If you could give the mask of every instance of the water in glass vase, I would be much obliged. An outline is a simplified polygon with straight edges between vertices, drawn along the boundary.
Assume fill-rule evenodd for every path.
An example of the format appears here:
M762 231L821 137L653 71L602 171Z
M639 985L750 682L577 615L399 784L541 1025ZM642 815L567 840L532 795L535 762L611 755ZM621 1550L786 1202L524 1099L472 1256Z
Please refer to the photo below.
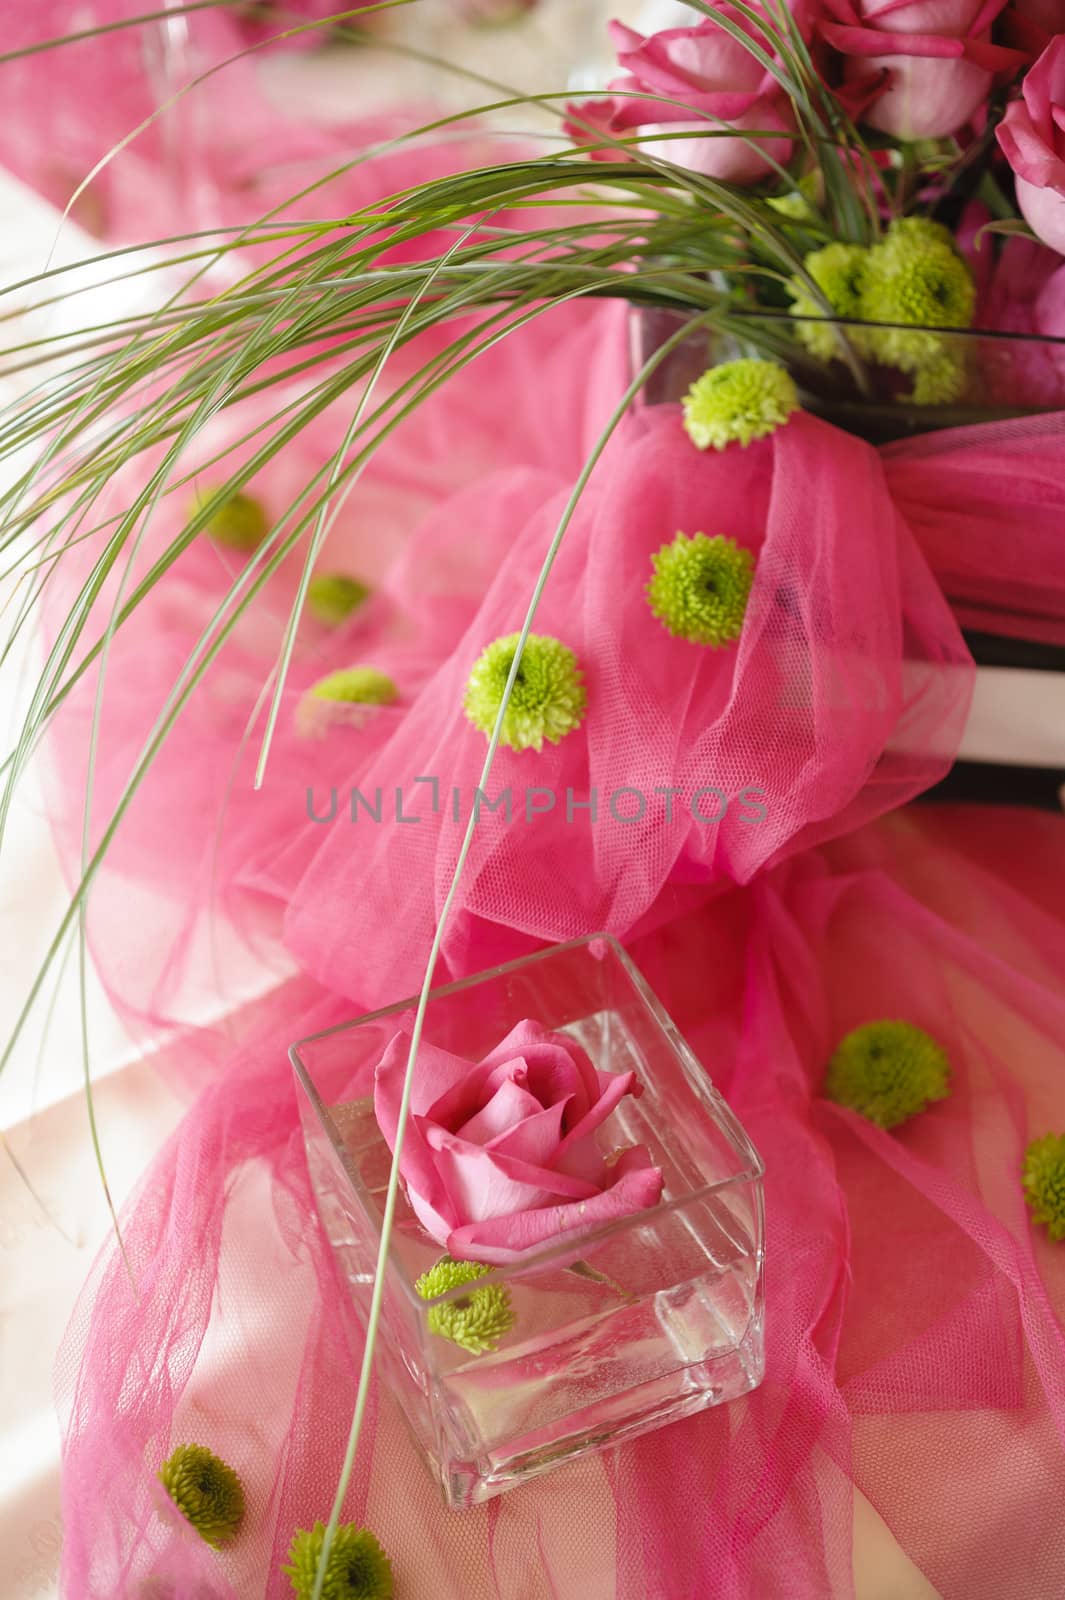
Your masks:
M467 1301L476 1283L427 1303L412 1293L412 1284L442 1256L401 1193L391 1249L382 1362L451 1505L474 1504L571 1456L623 1440L679 1417L737 1397L757 1386L763 1372L761 1172L756 1158L699 1067L677 1057L688 1048L648 1016L638 997L553 1025L576 1038L600 1071L635 1072L644 1093L623 1099L595 1134L605 1160L635 1144L645 1145L664 1176L662 1200L651 1209L615 1221L588 1236L537 1249L484 1281L506 1287L513 1321L479 1354L428 1330L429 1309ZM307 1141L322 1216L363 1320L368 1307L391 1156L375 1119L371 1097L320 1108L329 1138Z

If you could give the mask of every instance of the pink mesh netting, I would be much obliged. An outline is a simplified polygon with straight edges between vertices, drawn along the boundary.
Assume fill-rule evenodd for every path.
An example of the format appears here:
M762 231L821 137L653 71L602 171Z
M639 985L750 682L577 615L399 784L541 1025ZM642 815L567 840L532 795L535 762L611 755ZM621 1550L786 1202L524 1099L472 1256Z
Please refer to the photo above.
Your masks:
M1016 1178L1024 1143L1060 1115L1059 1066L1065 1039L1065 929L1044 903L1064 887L1061 818L911 811L804 854L634 943L633 953L759 1144L767 1164L768 1370L762 1389L743 1400L562 1471L475 1512L444 1513L389 1397L378 1395L345 1516L370 1523L391 1553L401 1595L469 1600L549 1600L585 1594L616 1600L853 1596L853 1573L947 1600L1053 1599L1065 1583L1065 1557L1054 1514L1064 1489L1065 1256L1029 1227ZM75 1319L61 1369L66 1437L64 1593L86 1598L161 1592L180 1600L288 1593L277 1567L293 1529L326 1513L353 1393L358 1338L313 1213L284 1046L287 1036L331 1023L350 1008L294 985L262 1008L255 1033L193 1109L149 1173L124 1225L141 1297L135 1300L116 1256L106 1255ZM836 1040L859 1020L898 1014L936 1031L955 1068L951 1099L892 1135L818 1098L823 1065ZM217 1557L162 1510L151 1474L175 1443L191 1437L206 1441L243 1474L250 1502L244 1533ZM1022 829L1034 897L1001 874Z
M1061 616L1061 416L876 451L805 416L749 450L700 456L665 406L627 422L595 475L547 589L536 631L557 634L582 658L590 697L584 726L541 755L502 753L491 791L555 788L559 801L532 822L483 817L445 952L448 971L472 971L545 941L607 925L629 937L632 952L743 1120L767 1162L769 1354L766 1383L748 1398L547 1478L474 1513L444 1514L391 1398L378 1395L345 1515L373 1526L393 1557L402 1595L462 1600L765 1600L857 1595L854 1570L898 1572L913 1591L966 1600L1057 1597L1065 1576L1054 1511L1065 1488L1062 1255L1028 1225L1017 1178L1025 1141L1056 1126L1065 1031L1062 818L960 811L887 815L947 770L967 710L970 665L939 583L978 583L997 617L1031 605L1034 562L1042 611ZM65 1437L63 1593L81 1600L152 1593L182 1600L287 1594L278 1569L293 1530L328 1514L353 1397L360 1338L313 1212L287 1059L289 1041L414 988L459 842L449 791L471 796L485 745L458 709L471 664L488 639L514 630L574 474L621 385L609 315L558 314L527 344L518 338L387 453L345 515L330 562L377 579L375 600L340 634L306 631L265 790L254 796L234 750L255 705L294 579L286 573L211 676L118 836L89 918L97 962L122 1008L152 1023L182 1021L219 986L211 909L251 947L271 990L228 1029L179 1034L159 1066L203 1093L147 1175L123 1222L139 1295L106 1250L76 1314L59 1370ZM93 815L104 819L164 693L218 594L226 556L201 543L116 640L110 666ZM951 1099L889 1135L818 1097L826 1057L850 1026L899 1015L935 1032L955 1065ZM741 643L716 653L668 636L645 604L650 555L679 530L729 533L758 557ZM175 1444L204 1441L240 1471L250 1507L241 1539L216 1558L161 1503L153 1472ZM294 716L300 692L320 671L357 660L383 666L401 688L398 704L308 741ZM612 792L762 787L766 821L706 823L679 808L653 830L613 819ZM57 721L59 836L77 838L90 684ZM420 824L348 819L350 789L403 795ZM996 539L987 504L1005 505L1021 479L1034 486L1007 539ZM335 785L340 809L329 826L307 817L306 789L321 803ZM298 477L331 436L328 429L282 470ZM597 827L564 804L601 790ZM175 513L162 511L148 541L166 539ZM441 812L414 778L438 777ZM980 566L956 545L980 536ZM281 983L295 957L307 974Z
M1061 413L933 433L883 450L884 471L893 498L913 531L963 626L1054 643L1065 643L1065 572L1061 560L1061 529L1065 524L1065 474L1062 470L1063 421Z
M292 966L279 947L280 912L320 843L324 828L312 820L332 785L342 789L397 732L473 614L511 532L577 471L621 386L622 349L615 310L604 308L594 314L563 308L497 346L424 406L379 451L342 509L319 559L317 571L352 573L371 585L371 598L343 627L326 627L308 614L302 624L263 791L251 787L265 716L262 689L278 652L304 560L302 546L279 570L207 674L127 811L93 892L87 925L94 955L115 1002L151 1023L186 1020L262 986L252 967L277 976ZM93 848L132 776L161 706L246 558L200 536L114 638L107 662L91 801ZM99 674L92 668L57 713L49 774L50 808L71 870L80 850L91 734ZM220 469L200 468L272 413L243 404L208 428L174 475L197 478L160 499L122 584L126 597L184 524L197 488L209 490ZM305 729L299 708L309 686L329 672L362 661L392 676L400 698L320 737ZM350 416L334 407L247 485L271 519L279 517L341 441ZM101 551L97 540L87 540L57 563L45 593L45 627L53 637ZM482 480L493 466L498 473L494 538L471 545L465 532L483 509ZM116 480L97 517L121 511L143 484L143 470ZM84 645L103 634L126 561L106 585ZM114 937L135 902L143 936L133 947ZM229 473L262 442L230 448L223 471ZM575 358L590 374L579 387L569 377ZM239 928L239 940L217 936L218 920ZM501 417L497 395L513 397ZM407 361L425 359L422 343Z
M480 965L488 953L603 928L620 935L675 908L672 888L691 895L728 881L746 882L765 864L911 798L947 770L969 701L968 657L946 605L888 492L873 449L805 415L745 450L696 453L683 430L678 407L658 407L624 427L596 475L564 545L535 621L535 632L556 636L575 652L586 674L589 709L583 728L539 753L500 751L489 792L493 802L510 792L514 817L483 811L443 954L452 970ZM351 775L361 795L389 797L379 822L340 813L290 900L286 939L306 968L331 987L380 1003L413 983L453 870L465 821L478 783L486 740L462 717L462 689L484 644L516 631L565 498L563 492L514 518L510 479L481 484L477 543L495 545L497 568L480 604L464 618L440 667L388 744ZM727 534L756 556L755 578L739 645L716 651L673 637L651 614L645 593L653 554L677 532ZM456 544L448 518L439 518L408 551L407 562L439 562L436 540ZM399 918L410 935L411 962L373 937L384 916ZM393 798L399 792L418 825L402 821ZM414 780L437 778L439 807L433 813L431 788Z
M107 26L111 31L0 63L0 86L5 114L0 125L0 162L62 212L91 173L70 214L87 232L118 245L150 242L198 230L234 230L257 222L276 208L285 219L339 217L399 191L415 171L418 181L499 159L500 145L463 124L461 138L419 140L416 146L389 143L433 120L433 108L408 104L360 112L359 75L369 70L352 50L352 112L333 124L287 114L263 78L260 42L278 27L232 16L223 4L127 27L115 25L167 9L133 0L35 0L5 16L5 54ZM316 31L301 37L318 44L324 35ZM516 151L513 139L505 147L508 158Z

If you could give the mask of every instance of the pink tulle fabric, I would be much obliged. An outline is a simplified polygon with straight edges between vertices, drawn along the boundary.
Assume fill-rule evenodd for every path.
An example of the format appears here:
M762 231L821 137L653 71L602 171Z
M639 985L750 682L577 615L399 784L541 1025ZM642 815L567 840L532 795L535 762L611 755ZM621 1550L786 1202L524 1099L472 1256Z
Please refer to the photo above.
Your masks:
M395 143L433 119L432 108L408 105L359 114L359 75L367 69L352 50L352 116L323 126L287 115L274 101L260 69L265 44L285 23L236 15L225 4L84 38L0 64L0 91L5 114L0 124L0 162L89 232L116 245L139 244L212 229L225 239L272 213L285 219L343 216L419 180L498 159L498 148L466 126L464 140L419 140L413 166L410 145ZM164 10L130 0L36 0L5 17L5 51L13 52ZM285 43L318 42L325 34L315 28Z
M853 1596L855 1563L875 1573L888 1556L949 1600L1000 1600L1006 1593L1051 1600L1065 1585L1065 1556L1053 1519L1065 1487L1065 1256L1030 1229L1016 1179L1024 1143L1060 1115L1059 1065L1065 1041L1065 931L1051 906L1065 888L1060 818L911 810L804 854L632 944L632 952L749 1129L767 1163L768 1367L763 1387L745 1399L564 1470L475 1512L446 1514L406 1435L393 1399L376 1393L345 1516L371 1524L391 1553L400 1594L459 1600L545 1600L587 1593L619 1600ZM116 1255L106 1254L75 1318L60 1373L66 1438L64 1594L279 1597L290 1591L277 1571L292 1531L326 1512L341 1454L360 1346L347 1299L314 1218L284 1046L287 1036L338 1021L351 1007L295 984L277 993L150 1170L124 1224L141 1298L135 1300ZM860 1020L898 1014L936 1031L955 1067L952 1098L904 1129L889 1135L819 1098L824 1063L836 1040ZM245 1532L217 1556L161 1503L152 1468L184 1438L207 1441L242 1473L249 1495ZM1020 831L1033 890L1010 881Z
M537 616L536 628L573 648L585 672L590 712L582 731L541 752L499 753L489 798L510 792L516 820L483 811L443 954L451 971L480 961L509 929L509 951L601 927L620 935L675 910L674 889L688 897L727 882L746 882L768 862L909 799L945 772L963 725L968 695L967 655L942 597L887 492L878 458L869 447L805 416L745 451L696 453L682 429L678 407L652 408L620 433L570 531ZM462 689L485 643L515 631L564 502L563 488L545 504L540 488L520 522L501 519L484 484L479 520L482 541L496 533L497 567L487 592L392 741L352 777L363 796L403 794L412 827L391 810L377 823L330 827L289 905L285 937L305 968L331 987L379 1003L397 992L396 953L372 938L384 915L398 916L412 936L411 951L425 949L452 873L465 820L477 786L486 742L462 717ZM715 652L673 637L651 616L644 591L654 553L678 532L725 533L756 555L755 581L739 646ZM756 795L766 815L753 823L740 800ZM439 808L432 808L423 776L439 779ZM670 821L663 789L675 790Z
M992 579L1002 607L1023 606L1037 560L1046 610L1062 568L1037 508L1057 520L1061 419L955 434L875 453L805 417L745 453L696 456L669 406L638 415L600 469L547 593L540 623L575 646L589 675L589 721L556 752L506 757L496 781L641 787L656 777L761 782L781 810L763 835L678 825L653 859L638 832L516 825L524 852L510 860L505 830L485 831L447 948L448 970L465 972L609 914L764 1154L769 1208L768 1375L759 1392L459 1517L443 1512L389 1397L377 1394L344 1516L371 1524L391 1552L403 1594L503 1600L594 1594L608 1600L851 1596L854 1565L891 1553L950 1600L1060 1594L1065 1558L1046 1521L1065 1487L1062 1256L1029 1226L1016 1179L1025 1140L1054 1127L1065 1029L1062 819L1023 814L908 810L850 830L930 783L948 764L969 688L956 626L927 567ZM449 774L477 767L483 742L456 713L469 662L486 637L514 627L566 485L619 380L566 397L584 339L610 347L609 324L580 331L561 314L555 367L540 336L546 415L569 403L569 427L537 434L533 409L512 437L517 462L440 495L443 455L391 463L365 543L356 513L338 531L337 561L379 579L378 598L341 638L313 637L296 675L357 656L393 670L405 688L398 705L310 747L285 722L266 792L233 783L212 882L223 908L286 906L296 952L335 992L274 972L271 993L221 1032L179 1036L160 1063L175 1080L207 1087L147 1176L123 1223L139 1295L107 1251L74 1319L60 1371L65 1441L65 1595L276 1596L289 1592L278 1570L293 1531L329 1510L361 1349L349 1301L314 1218L286 1055L287 1042L413 988L458 830L426 816L416 830L311 823L302 809L307 782L400 786L446 753ZM143 1017L183 1015L188 990L151 982L153 958L189 968L204 932L183 920L202 897L222 761L256 694L278 619L262 621L220 678L234 702L223 717L212 693L151 782L145 813L121 833L94 912L98 959L119 1000ZM955 1065L951 1100L890 1135L818 1097L827 1055L850 1026L890 1014L934 1031ZM759 556L744 642L718 655L669 638L648 613L641 591L650 554L677 529L727 531ZM106 720L98 782L128 732L146 722L217 580L218 552L200 548L112 660L115 723ZM246 1532L218 1557L161 1502L153 1470L178 1441L206 1441L239 1470L250 1492ZM986 484L999 453L1039 488L1008 539L994 540ZM164 917L118 938L131 889L169 889L186 945ZM989 535L970 567L944 529L948 510L964 533L983 512ZM385 518L390 486L419 484L430 507L407 542L408 493ZM77 747L85 705L61 728L60 753ZM279 928L264 915L253 927L277 956ZM126 647L139 674L114 672Z
M252 790L266 710L262 687L276 659L304 563L302 545L273 578L209 670L126 813L93 894L87 925L95 958L115 1003L150 1027L202 1015L219 991L233 1001L258 984L246 957L275 978L293 967L280 942L282 912L329 830L319 822L332 790L345 795L336 827L344 831L348 788L399 732L474 614L514 530L558 491L564 471L574 476L622 387L623 343L617 312L605 307L593 315L570 308L550 313L528 330L503 341L426 404L379 451L341 508L316 570L354 574L371 587L370 600L341 628L323 626L308 613L302 623L263 790ZM247 558L201 536L176 562L166 581L115 635L107 658L92 786L90 845L94 849L132 774L162 705ZM208 493L220 469L210 465L222 451L229 474L259 448L273 412L242 404L206 431L173 476L186 481L161 499L121 579L124 598L183 527L197 491ZM86 673L59 714L49 781L50 808L71 863L80 854L90 745L100 679L97 668ZM271 519L279 516L343 440L351 412L333 408L247 485ZM397 683L398 701L347 719L324 737L305 727L300 708L311 685L331 671L356 664L374 665ZM100 551L88 540L57 567L45 595L45 626L55 631ZM128 953L113 937L136 893L143 939ZM120 591L117 572L102 593L87 640L103 634ZM98 517L118 512L142 485L144 477L117 479ZM483 515L486 476L494 471L492 535L471 543L467 532ZM218 920L240 931L237 940L217 936ZM574 360L590 374L578 387L571 380ZM499 413L498 394L510 396L506 415Z
M390 1396L376 1393L344 1517L371 1525L390 1551L404 1600L851 1600L857 1569L889 1558L949 1600L1055 1600L1065 1589L1057 1513L1065 1487L1065 1257L1029 1226L1017 1179L1025 1141L1058 1128L1065 1027L1065 825L1061 818L907 806L949 769L967 713L973 672L958 624L1065 639L1065 415L934 435L879 451L804 414L748 450L696 453L673 406L638 407L611 442L571 525L534 626L576 651L589 705L583 726L540 754L500 751L488 794L510 791L513 820L484 811L445 942L440 980L600 927L620 934L758 1144L768 1166L768 1371L758 1392L458 1516L444 1513ZM299 576L289 561L211 668L120 827L88 912L92 952L111 997L195 1104L146 1175L122 1222L136 1293L117 1254L105 1250L77 1310L59 1366L65 1459L63 1593L73 1599L239 1600L290 1593L279 1569L293 1531L329 1515L362 1348L350 1301L315 1219L286 1051L290 1041L416 989L484 759L485 741L460 711L470 667L490 639L515 631L568 493L623 386L624 338L616 311L569 308L504 342L423 408L382 450L343 509L320 565L368 580L373 597L343 628L303 623L263 791L251 787L267 681ZM199 539L112 642L92 787L91 840L98 839L167 694L244 558ZM951 1099L890 1135L824 1102L819 1088L833 1044L856 1023L887 1015L911 1019L939 1037L955 1067ZM679 531L728 534L756 557L754 585L740 642L717 652L672 637L649 611L651 556ZM240 1539L216 1556L166 1506L154 1472L174 1446L193 1438L217 1450L244 1478L249 1508ZM88 672L56 718L50 807L72 871L80 844L97 674ZM357 663L389 673L400 694L310 737L299 708L318 676ZM250 487L276 517L342 438L350 413L326 414ZM212 455L247 458L242 434L270 417L249 407L218 418L180 468L208 485ZM193 483L162 499L125 579L127 590L184 524ZM97 551L88 543L63 560L47 585L50 635ZM764 817L753 825L736 797L755 791ZM116 481L111 512L141 483Z

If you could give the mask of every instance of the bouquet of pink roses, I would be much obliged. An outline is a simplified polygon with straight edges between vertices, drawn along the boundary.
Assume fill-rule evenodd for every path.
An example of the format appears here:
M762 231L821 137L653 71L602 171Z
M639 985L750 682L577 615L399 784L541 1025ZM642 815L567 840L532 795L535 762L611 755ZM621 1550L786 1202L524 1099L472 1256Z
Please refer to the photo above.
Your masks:
M693 173L693 198L702 206L707 263L735 310L775 318L777 334L791 333L790 361L810 380L813 364L836 363L836 379L851 371L850 399L874 395L928 409L982 396L1042 403L1065 396L1065 358L1054 355L1049 395L1031 374L1005 378L1001 353L961 337L968 329L1062 337L1065 326L1065 37L1065 7L1029 0L752 0L699 2L699 19L646 36L618 23L611 28L621 73L600 96L570 106L566 129L596 162L628 163L634 152ZM784 270L788 247L798 259L796 270Z

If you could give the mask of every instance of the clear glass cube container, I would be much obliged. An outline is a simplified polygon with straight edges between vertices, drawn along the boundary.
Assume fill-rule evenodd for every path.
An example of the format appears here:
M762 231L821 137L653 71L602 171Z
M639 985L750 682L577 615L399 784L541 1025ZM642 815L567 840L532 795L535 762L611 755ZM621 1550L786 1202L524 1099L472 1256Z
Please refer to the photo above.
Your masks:
M575 1038L601 1072L635 1071L643 1093L623 1098L595 1134L606 1158L623 1146L645 1145L665 1178L660 1203L587 1233L534 1248L484 1280L508 1291L514 1323L492 1349L476 1355L429 1330L429 1312L467 1299L476 1283L426 1301L413 1285L444 1253L417 1220L402 1189L389 1253L376 1358L379 1374L395 1395L449 1506L473 1505L587 1451L603 1448L742 1395L759 1385L764 1371L763 1168L758 1153L658 1000L616 939L601 934L557 947L431 992L423 1039L477 1062L525 1018ZM312 1183L323 1224L363 1324L368 1315L391 1155L374 1119L373 1073L393 1036L414 1019L410 998L294 1045L292 1052Z

